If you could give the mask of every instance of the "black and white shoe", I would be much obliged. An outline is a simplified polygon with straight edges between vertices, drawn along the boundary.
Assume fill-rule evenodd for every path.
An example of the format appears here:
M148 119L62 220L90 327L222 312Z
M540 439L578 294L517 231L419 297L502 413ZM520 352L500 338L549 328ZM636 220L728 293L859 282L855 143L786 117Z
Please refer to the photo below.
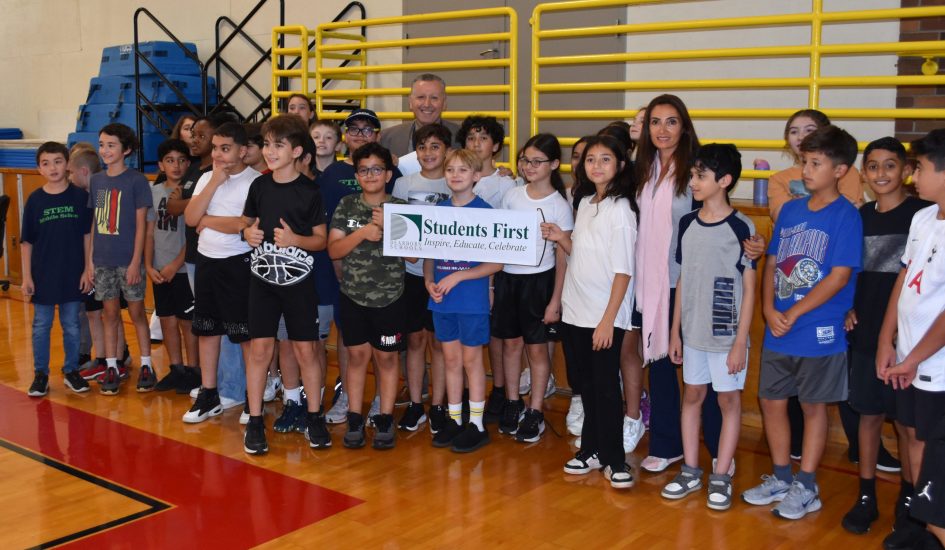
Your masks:
M266 439L264 422L262 416L258 417L251 417L246 429L244 437L244 451L249 454L256 455L264 454L268 452L268 444Z
M525 412L515 434L516 441L529 443L533 443L539 441L545 429L544 417L542 412L534 409L528 408Z
M67 388L76 393L82 393L87 392L91 389L88 383L79 373L79 371L74 371L64 374L64 383Z
M200 423L212 417L222 414L223 409L217 389L200 388L196 399L190 410L184 414L182 420L186 423Z
M28 390L28 395L32 397L41 397L48 394L49 388L48 374L35 372L33 381Z

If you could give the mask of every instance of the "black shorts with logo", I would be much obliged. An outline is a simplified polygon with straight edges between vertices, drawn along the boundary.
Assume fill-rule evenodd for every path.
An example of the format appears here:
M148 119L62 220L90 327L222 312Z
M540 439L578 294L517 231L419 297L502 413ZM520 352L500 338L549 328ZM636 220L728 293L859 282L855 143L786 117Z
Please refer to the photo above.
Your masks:
M406 330L407 324L404 294L389 305L379 308L367 307L356 303L342 292L340 296L339 308L343 328L342 335L345 346L355 346L368 343L374 348L383 351L402 351L406 349Z
M288 286L275 285L252 275L249 287L249 333L251 338L275 338L279 329L280 317L284 317L288 339L294 341L314 341L318 339L318 296L313 281L307 278Z
M945 462L945 392L933 392L915 389L916 437L925 443L922 463L910 507L911 515L919 520L945 529L945 470L942 466Z
M549 326L554 329L555 325L546 325L543 321L547 306L553 296L555 279L555 268L540 273L530 274L510 274L503 271L494 275L494 297L491 321L491 336L502 339L510 339L522 337L526 344L543 344L556 339L549 334Z
M241 343L249 340L248 320L248 302L250 278L250 253L243 254L219 259L209 258L199 254L195 266L195 305L191 332L198 336L228 336L233 343Z
M158 317L167 317L174 316L182 320L192 321L194 309L194 297L190 287L187 273L177 273L169 282L157 284L152 281L155 308L155 312Z

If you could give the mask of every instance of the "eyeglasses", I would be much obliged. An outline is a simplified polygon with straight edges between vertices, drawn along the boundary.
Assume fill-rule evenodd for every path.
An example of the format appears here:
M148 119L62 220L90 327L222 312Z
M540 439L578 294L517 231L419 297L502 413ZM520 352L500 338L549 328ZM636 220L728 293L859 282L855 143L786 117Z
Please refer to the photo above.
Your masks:
M346 134L354 136L358 136L359 135L367 137L371 137L377 130L372 127L347 127L346 130Z
M379 176L386 171L386 168L377 166L373 166L371 167L364 167L357 169L357 174L362 177L370 175L375 177Z
M548 163L553 162L549 159L531 159L523 157L519 159L520 164L521 163L532 168L536 168L540 167L544 163Z

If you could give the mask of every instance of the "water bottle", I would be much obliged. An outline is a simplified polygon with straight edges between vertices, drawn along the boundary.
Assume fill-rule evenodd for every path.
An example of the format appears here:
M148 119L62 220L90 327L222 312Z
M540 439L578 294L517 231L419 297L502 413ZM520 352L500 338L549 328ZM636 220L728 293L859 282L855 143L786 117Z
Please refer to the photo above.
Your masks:
M768 198L767 194L768 190L768 178L754 178L753 195L753 204L760 206L768 206ZM754 159L754 170L769 170L770 168L769 163L764 159Z

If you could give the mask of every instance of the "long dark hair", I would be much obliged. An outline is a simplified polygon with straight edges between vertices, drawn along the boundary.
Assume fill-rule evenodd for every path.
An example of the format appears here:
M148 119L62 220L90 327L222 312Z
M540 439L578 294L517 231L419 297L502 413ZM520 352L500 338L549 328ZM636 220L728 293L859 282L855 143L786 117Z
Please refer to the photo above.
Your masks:
M560 173L561 148L559 140L555 135L548 133L541 133L533 136L523 145L519 156L523 156L526 149L530 148L534 148L545 154L550 161L558 161L559 167L552 170L550 176L550 182L552 186L562 197L567 198L564 182Z
M619 140L607 135L589 136L585 140L586 145L579 164L574 168L575 183L572 189L574 200L573 205L576 210L582 198L596 194L596 188L594 184L588 177L584 166L587 154L594 146L601 146L606 148L613 154L618 166L623 162L623 168L618 170L614 178L608 185L604 193L604 197L627 198L634 213L639 214L636 198L636 186L633 171L631 170L627 150Z
M637 195L641 192L645 182L649 180L654 167L654 161L658 151L652 141L650 130L650 122L653 109L660 105L668 105L674 108L679 115L682 131L678 145L672 155L672 161L674 165L674 195L682 195L686 193L690 176L690 169L699 147L699 141L693 124L687 108L679 97L669 94L663 94L653 99L647 107L640 139L638 144L639 148L635 170L636 180L641 183L637 190Z

